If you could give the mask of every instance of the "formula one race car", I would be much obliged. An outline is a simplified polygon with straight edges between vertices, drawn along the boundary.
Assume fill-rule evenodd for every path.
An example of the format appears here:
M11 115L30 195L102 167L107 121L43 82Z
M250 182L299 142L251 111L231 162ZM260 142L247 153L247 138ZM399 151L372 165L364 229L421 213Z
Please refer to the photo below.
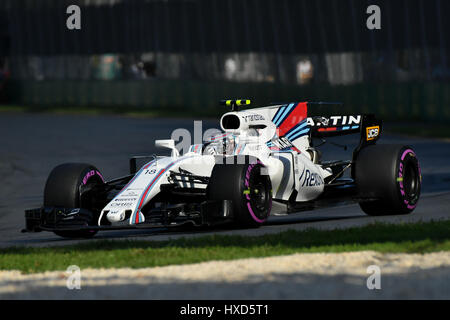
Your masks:
M314 115L317 111L336 104L306 102L281 104L239 111L239 106L251 104L249 100L227 100L222 103L232 108L219 119L223 134L213 136L202 144L192 145L187 153L180 155L173 140L157 140L155 145L171 149L171 156L149 156L150 161L137 170L137 160L144 157L130 158L130 175L106 181L98 169L92 165L79 163L62 164L53 169L46 182L43 207L25 211L26 231L51 231L63 237L90 237L100 230L180 226L184 224L209 225L226 222L239 227L257 227L265 223L270 214L273 200L286 206L287 213L328 206L347 200L358 202L362 210L369 215L407 214L413 211L419 200L422 179L418 159L410 146L376 144L382 132L382 122L371 115ZM320 151L312 145L313 138L324 138L357 133L361 136L350 160L321 161ZM350 177L344 178L344 172Z

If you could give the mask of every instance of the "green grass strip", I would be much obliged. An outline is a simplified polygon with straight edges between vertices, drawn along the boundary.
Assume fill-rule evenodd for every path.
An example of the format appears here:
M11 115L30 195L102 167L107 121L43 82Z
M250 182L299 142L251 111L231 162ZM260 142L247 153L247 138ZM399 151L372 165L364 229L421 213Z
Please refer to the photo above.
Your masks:
M114 241L108 240L88 241L75 245L60 247L17 247L0 249L0 270L19 270L26 273L30 273L54 270L64 270L73 263L81 268L117 268L124 267L137 268L194 263L213 260L227 260L254 257L262 257L300 253L327 252L341 252L371 250L382 252L423 253L450 250L450 221L402 224L397 225L378 223L358 228L325 231L315 230L297 231L291 230L279 233L252 237L242 236L211 235L194 238L183 238L167 241Z

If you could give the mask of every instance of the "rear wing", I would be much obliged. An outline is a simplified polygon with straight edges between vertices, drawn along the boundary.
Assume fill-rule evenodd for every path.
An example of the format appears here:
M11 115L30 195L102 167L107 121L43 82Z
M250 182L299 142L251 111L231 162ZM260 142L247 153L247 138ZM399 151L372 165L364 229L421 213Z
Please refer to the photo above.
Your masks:
M353 158L356 159L357 155L361 149L369 145L375 144L377 140L381 137L382 129L382 120L378 119L377 120L373 114L369 114L365 115L362 115L361 127L360 132L360 140L358 145L355 149L353 153Z
M382 121L378 119L372 114L346 114L346 110L342 107L344 103L336 102L294 102L281 104L271 108L272 112L272 121L276 127L278 137L286 139L295 144L296 140L306 136L313 138L320 138L345 135L350 134L360 134L360 142L358 148L375 143L380 138L382 127Z
M363 117L363 115L336 115L332 116L322 116L308 117L307 121L309 128L310 126L311 137L316 137L318 138L335 136L358 133L361 129Z
M378 119L377 120L373 114L359 114L355 115L346 113L342 102L308 102L308 124L311 130L311 137L326 137L350 134L361 133L361 141L365 141L364 144L372 144L378 139L381 133L382 125L382 121Z
M358 147L359 149L367 145L374 144L380 138L382 129L382 120L374 118L376 117L372 114L364 114L362 115L345 115L325 117L321 116L314 117L310 117L307 119L310 130L310 136L314 138L320 138L344 135L351 134L360 133L360 141Z
M351 115L330 117L330 119L337 119L335 121L347 122L343 124L338 122L325 125L321 124L319 125L315 122L311 127L310 136L319 138L359 133L360 137L357 147L353 150L352 161L355 162L360 151L365 147L376 144L376 143L381 136L382 130L382 120L378 119L372 114L367 114L363 115ZM324 120L311 117L312 121L319 121ZM352 177L354 177L354 166L352 166Z

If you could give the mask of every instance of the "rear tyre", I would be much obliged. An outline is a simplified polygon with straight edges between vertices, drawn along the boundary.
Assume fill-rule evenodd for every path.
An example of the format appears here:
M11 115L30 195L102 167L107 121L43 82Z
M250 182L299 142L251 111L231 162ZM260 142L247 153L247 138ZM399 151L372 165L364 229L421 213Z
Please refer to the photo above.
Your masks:
M216 164L213 169L208 187L208 198L212 200L232 200L234 220L239 227L259 227L266 221L270 214L272 203L272 194L270 176L265 171L265 166L258 160L248 157L242 158L234 157L234 164ZM244 161L239 160L244 159Z
M417 205L420 195L422 179L421 175L419 162L413 149L409 146L395 145L372 145L361 150L356 160L355 169L354 173L359 196L367 200L360 201L360 207L366 214L376 216L400 214L408 214L412 212Z
M54 207L77 208L82 208L92 210L92 195L86 194L80 194L80 187L86 185L98 185L104 183L102 176L98 169L92 165L80 163L68 163L57 166L53 169L48 178L45 186L44 195L44 206ZM59 236L69 238L89 238L94 236L98 232L95 230L81 230L77 231L54 231Z

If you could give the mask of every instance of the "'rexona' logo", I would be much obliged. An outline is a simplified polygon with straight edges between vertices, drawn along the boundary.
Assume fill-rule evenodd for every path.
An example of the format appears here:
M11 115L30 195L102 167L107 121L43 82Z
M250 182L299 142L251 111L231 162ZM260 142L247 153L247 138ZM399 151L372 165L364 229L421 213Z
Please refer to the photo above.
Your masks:
M380 127L378 126L375 126L371 127L367 127L366 129L367 137L367 141L369 141L374 139L379 136Z

